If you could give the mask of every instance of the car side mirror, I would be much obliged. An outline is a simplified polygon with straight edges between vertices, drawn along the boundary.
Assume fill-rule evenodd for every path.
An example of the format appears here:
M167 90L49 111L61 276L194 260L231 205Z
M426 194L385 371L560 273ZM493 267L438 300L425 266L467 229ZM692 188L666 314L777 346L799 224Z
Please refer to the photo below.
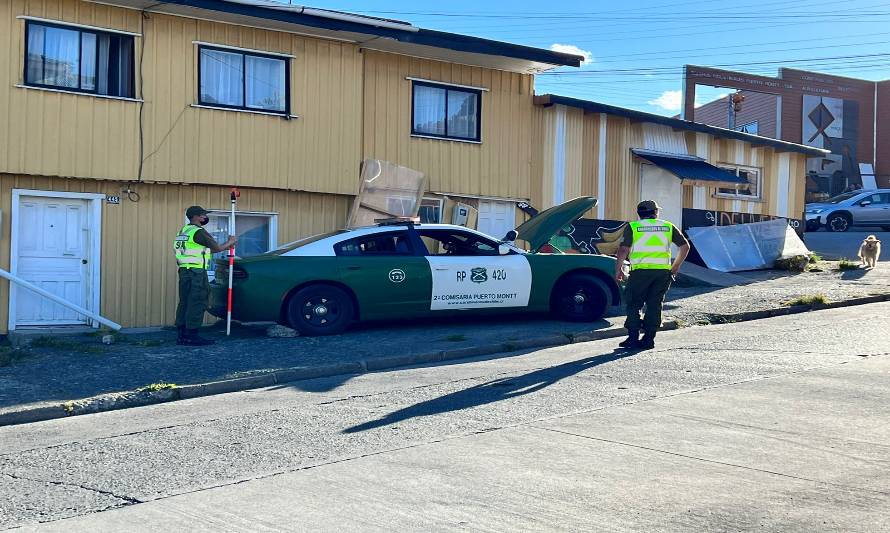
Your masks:
M508 231L503 240L507 242L511 242L516 240L518 236L518 234L515 230L511 230L509 231Z
M862 201L859 205L862 207L866 207L872 204L872 202L868 200L864 201Z
M511 250L510 246L506 244L500 244L498 248L499 255L506 255L510 254Z

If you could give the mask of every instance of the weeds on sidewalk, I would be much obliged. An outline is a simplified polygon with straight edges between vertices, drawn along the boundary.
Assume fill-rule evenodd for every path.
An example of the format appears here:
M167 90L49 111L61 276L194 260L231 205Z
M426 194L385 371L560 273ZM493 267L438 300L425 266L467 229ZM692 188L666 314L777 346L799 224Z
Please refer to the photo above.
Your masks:
M790 307L799 306L807 306L811 307L819 305L828 305L828 298L823 294L819 293L819 294L801 296L785 303L785 305Z
M842 258L838 264L838 270L842 271L857 270L860 268L859 263L850 260L846 258Z
M0 367L10 366L16 362L25 358L27 354L26 350L19 349L9 346L0 346Z

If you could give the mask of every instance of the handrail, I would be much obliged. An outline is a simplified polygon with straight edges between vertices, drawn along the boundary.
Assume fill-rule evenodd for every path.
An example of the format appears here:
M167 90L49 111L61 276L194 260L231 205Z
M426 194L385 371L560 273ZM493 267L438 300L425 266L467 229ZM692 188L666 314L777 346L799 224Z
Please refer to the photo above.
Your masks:
M30 290L59 304L69 308L110 328L116 331L122 330L122 326L97 314L87 310L45 290L0 268L0 277L4 278Z

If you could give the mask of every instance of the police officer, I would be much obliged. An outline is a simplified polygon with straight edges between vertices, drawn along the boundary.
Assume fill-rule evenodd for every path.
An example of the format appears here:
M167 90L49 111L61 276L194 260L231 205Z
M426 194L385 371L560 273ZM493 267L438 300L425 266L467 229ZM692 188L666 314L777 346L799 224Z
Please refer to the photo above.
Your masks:
M623 349L653 349L656 332L661 324L662 307L666 293L690 250L689 242L677 227L670 222L658 218L660 208L655 201L647 200L639 203L636 211L640 219L627 225L618 251L615 276L617 282L621 282L625 276L623 267L625 260L629 258L631 270L625 289L627 304L627 317L625 326L628 331L628 338L619 344ZM671 259L671 243L679 247L675 261ZM640 312L645 304L645 318L641 321ZM639 336L642 328L644 335L641 341Z
M176 313L176 324L178 332L177 344L197 346L212 344L213 341L199 337L198 330L202 325L209 293L207 270L212 260L212 254L230 249L236 242L236 237L230 237L223 245L219 245L203 227L210 221L206 210L199 206L191 206L186 211L186 217L190 222L179 231L173 242L175 258L178 268L179 290L179 300Z

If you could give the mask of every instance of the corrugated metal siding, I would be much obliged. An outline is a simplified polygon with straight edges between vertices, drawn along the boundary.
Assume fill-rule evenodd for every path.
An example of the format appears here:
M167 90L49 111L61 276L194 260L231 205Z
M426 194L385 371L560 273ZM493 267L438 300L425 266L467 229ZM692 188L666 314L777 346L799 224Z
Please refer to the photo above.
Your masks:
M101 313L127 327L166 325L173 322L176 300L176 269L171 256L170 245L172 237L183 224L185 207L197 204L209 209L227 210L229 206L229 188L217 186L150 185L144 184L136 187L142 198L137 204L123 198L120 205L104 205L102 217ZM304 237L332 230L343 226L352 203L352 196L293 192L264 189L243 189L238 205L239 211L278 212L278 241L283 244ZM0 209L5 215L0 236L0 267L9 269L11 194L12 188L80 192L97 192L113 195L120 194L121 184L111 181L53 178L1 174L0 179ZM4 280L0 285L0 332L5 332L8 319L8 284Z
M675 131L670 127L665 125L650 123L643 123L644 148L649 150L677 154L688 154L685 132L679 131Z
M349 194L356 192L358 167L361 157L361 55L355 45L245 27L153 14L140 25L140 12L74 0L8 0L0 4L0 40L12 52L0 54L0 106L10 118L0 125L0 172L131 180L137 178L138 160L139 103L12 87L22 82L24 22L14 17L24 15L144 33L145 44L143 93L145 145L143 179L155 181L230 184ZM291 67L292 112L301 118L288 121L278 117L189 107L197 101L197 41L292 54Z
M532 141L535 111L532 76L408 57L365 50L363 154L365 158L379 158L422 171L430 177L430 190L454 193L501 197L526 198L530 196L530 177L533 155ZM487 88L482 97L482 144L475 144L411 137L411 82L405 77L413 77L435 81Z
M597 197L601 203L606 200L598 198L599 170L599 160L605 155L599 153L600 133L600 114L588 114L583 117L582 171L581 176L581 195ZM586 218L596 218L596 210L587 213Z
M642 148L644 144L642 123L632 122L624 117L609 116L607 124L606 197L606 219L619 220L631 220L635 218L636 205L639 201L640 191L640 162L633 157L630 148Z

